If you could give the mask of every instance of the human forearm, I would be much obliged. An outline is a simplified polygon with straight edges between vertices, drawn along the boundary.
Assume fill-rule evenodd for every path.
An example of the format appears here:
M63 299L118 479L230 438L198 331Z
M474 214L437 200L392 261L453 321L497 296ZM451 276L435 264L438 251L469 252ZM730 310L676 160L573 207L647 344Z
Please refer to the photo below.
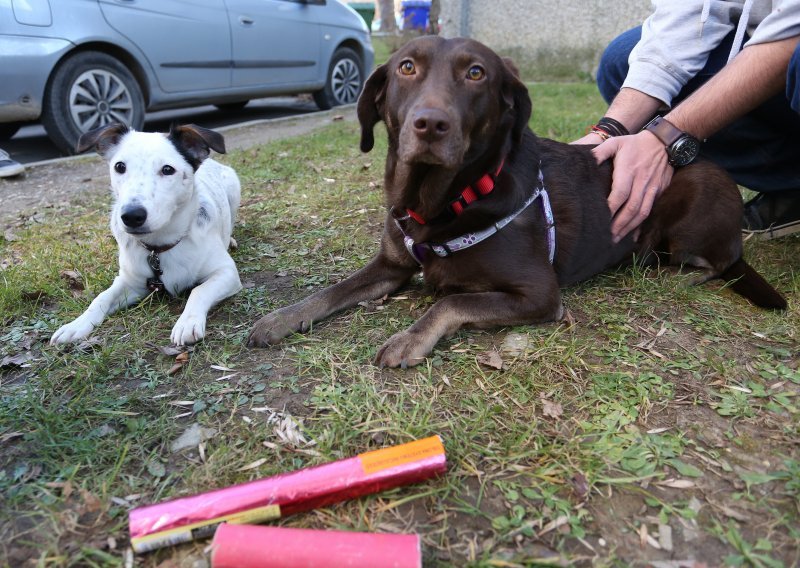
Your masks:
M664 106L664 103L658 99L631 88L622 88L607 110L606 115L620 122L632 133L638 132L653 116L660 107Z
M724 68L683 102L675 107L666 117L675 126L701 139L708 138L720 129L756 107L771 97L781 92L786 83L786 74L789 61L798 43L800 36L783 40L749 46L745 48Z

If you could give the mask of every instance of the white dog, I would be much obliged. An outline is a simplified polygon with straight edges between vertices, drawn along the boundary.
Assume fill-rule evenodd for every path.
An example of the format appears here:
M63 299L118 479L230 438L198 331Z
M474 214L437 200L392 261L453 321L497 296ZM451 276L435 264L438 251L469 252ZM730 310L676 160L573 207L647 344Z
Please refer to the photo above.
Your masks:
M216 132L192 125L172 127L169 134L136 132L119 123L97 129L80 136L78 152L93 148L109 161L113 203L110 225L119 247L119 273L110 288L98 295L83 314L54 333L49 343L59 344L81 340L103 321L106 315L135 303L152 292L163 290L173 295L194 286L183 312L172 330L171 339L175 345L190 344L204 338L207 313L212 306L240 290L241 285L236 266L227 250L232 240L232 230L240 200L240 183L234 170L208 158L211 149L225 153L224 138Z

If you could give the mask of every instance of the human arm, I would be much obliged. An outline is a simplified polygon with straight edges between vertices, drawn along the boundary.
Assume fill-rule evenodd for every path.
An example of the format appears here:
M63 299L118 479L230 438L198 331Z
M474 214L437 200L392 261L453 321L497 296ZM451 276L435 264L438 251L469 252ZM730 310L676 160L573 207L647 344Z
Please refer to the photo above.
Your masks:
M800 36L796 36L777 41L749 45L715 76L664 117L678 128L703 140L781 91L785 83L788 64ZM646 131L627 137L612 138L593 150L599 163L613 156L615 168L609 207L613 215L612 234L615 240L620 239L640 224L649 214L655 199L669 183L672 173L664 146L652 133ZM624 113L629 112L627 120L633 121L637 118L636 100L647 102L643 97L623 90L609 109L608 115L624 122Z

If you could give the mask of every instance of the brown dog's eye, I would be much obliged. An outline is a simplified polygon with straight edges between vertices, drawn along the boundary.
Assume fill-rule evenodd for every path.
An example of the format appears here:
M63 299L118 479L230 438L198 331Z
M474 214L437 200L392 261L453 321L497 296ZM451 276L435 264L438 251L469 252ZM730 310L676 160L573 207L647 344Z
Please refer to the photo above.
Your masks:
M173 175L176 171L173 166L168 165L166 165L162 167L161 171L162 175L169 176Z
M404 60L400 65L399 70L401 74L406 75L413 75L416 71L415 66L413 62L409 60Z
M123 174L126 172L126 164L123 162L118 162L114 164L114 170L116 173Z
M475 65L469 68L467 75L467 78L471 80L476 81L483 79L485 75L485 71L480 65Z

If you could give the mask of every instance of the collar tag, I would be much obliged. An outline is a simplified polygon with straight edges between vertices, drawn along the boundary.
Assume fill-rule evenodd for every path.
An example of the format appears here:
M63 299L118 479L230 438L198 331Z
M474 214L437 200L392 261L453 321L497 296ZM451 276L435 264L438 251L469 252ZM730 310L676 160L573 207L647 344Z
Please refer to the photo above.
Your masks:
M146 284L149 291L157 293L165 291L165 285L161 279L163 272L161 268L159 253L155 250L151 250L147 258L148 264L154 275L146 279Z

